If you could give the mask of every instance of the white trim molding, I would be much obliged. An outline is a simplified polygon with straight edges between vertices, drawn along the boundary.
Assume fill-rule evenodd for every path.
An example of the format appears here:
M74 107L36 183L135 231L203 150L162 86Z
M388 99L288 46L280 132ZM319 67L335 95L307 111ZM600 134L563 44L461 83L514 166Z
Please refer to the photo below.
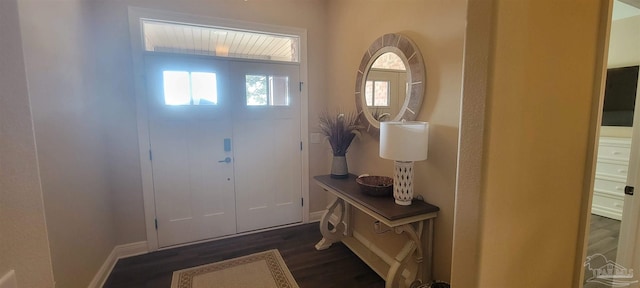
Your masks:
M90 288L99 288L103 286L118 260L138 255L144 254L148 252L148 246L147 241L141 241L132 243L115 246L111 253L107 257L105 261L96 274L91 282L88 286Z
M327 210L322 210L318 211L312 212L309 214L309 221L307 222L311 223L315 222L319 222L326 211Z

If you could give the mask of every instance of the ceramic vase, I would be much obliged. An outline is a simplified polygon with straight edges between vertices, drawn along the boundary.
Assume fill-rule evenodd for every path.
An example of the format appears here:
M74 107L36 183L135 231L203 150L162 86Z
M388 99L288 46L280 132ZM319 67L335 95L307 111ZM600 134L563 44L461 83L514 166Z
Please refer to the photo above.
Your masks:
M333 178L339 179L348 178L348 168L347 163L346 156L333 156L331 172L330 176Z

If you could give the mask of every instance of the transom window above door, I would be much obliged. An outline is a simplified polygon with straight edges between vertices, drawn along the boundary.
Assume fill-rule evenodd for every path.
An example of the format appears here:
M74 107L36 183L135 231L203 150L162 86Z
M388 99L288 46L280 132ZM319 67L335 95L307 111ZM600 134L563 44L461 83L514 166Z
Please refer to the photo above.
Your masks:
M156 20L142 19L143 45L145 51L214 56L222 57L252 59L268 61L291 62L300 62L299 55L300 40L299 36L235 29L231 28L180 23Z

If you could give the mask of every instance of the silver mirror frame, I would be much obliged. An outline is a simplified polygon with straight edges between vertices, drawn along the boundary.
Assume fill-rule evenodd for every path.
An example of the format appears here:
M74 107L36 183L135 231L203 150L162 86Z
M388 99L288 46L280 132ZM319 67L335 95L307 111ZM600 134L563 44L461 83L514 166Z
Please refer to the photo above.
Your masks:
M363 56L357 73L355 87L356 108L362 124L367 132L377 138L379 137L380 123L372 115L367 106L364 95L366 80L372 65L379 56L388 52L392 52L398 55L403 61L407 70L407 77L408 89L403 104L398 113L391 121L410 121L415 119L420 109L424 97L426 73L422 56L418 48L413 41L406 36L398 33L390 33L377 38L369 47Z

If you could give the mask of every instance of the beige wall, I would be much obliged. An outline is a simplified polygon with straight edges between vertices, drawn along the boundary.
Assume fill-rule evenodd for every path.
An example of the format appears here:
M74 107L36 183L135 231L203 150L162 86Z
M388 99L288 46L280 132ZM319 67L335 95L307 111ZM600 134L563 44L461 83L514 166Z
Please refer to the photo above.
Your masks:
M100 81L96 76L98 55L94 53L94 43L92 30L94 26L86 13L85 3L81 1L49 1L19 0L19 11L23 42L26 72L34 126L51 252L51 258L57 287L86 287L115 245L117 236L114 227L113 200L111 194L107 149L104 134L104 124L101 118L101 107L96 90Z
M434 278L454 281L477 274L480 287L570 287L580 234L580 214L586 189L583 180L593 142L591 131L594 81L597 56L599 1L589 1L577 7L572 1L498 0L492 11L478 13L483 26L488 12L495 16L490 29L494 35L488 46L467 34L467 0L448 1L398 0L391 6L385 1L348 0L318 1L275 0L271 1L172 1L168 0L90 1L73 0L57 1L19 0L26 70L35 131L54 272L58 287L85 287L115 245L145 240L143 209L127 13L127 5L303 28L308 29L309 81L309 132L317 132L317 114L323 107L354 109L355 72L361 57L372 41L384 33L401 32L412 38L422 51L427 71L427 95L417 119L431 122L429 160L416 163L416 192L442 209L436 222ZM481 198L476 193L456 202L458 135L462 103L475 104L462 99L462 83L482 94L487 91L487 111ZM393 163L378 157L378 141L367 134L355 141L348 156L351 172L391 175ZM459 207L456 226L459 233L479 213L480 240L465 243L464 234L456 234L456 247L477 248L481 256L475 270L463 266L451 280L454 207ZM471 42L465 55L482 58L490 50L488 90L468 78L486 75L483 71L463 75L464 39ZM330 149L326 143L310 146L310 176L329 172ZM325 193L311 182L311 212L322 210L326 204ZM37 187L33 186L28 201L35 206L33 214L38 218ZM358 222L362 229L370 228L370 221L364 216ZM42 242L39 255L41 264L47 262ZM36 232L41 242L46 233L42 226ZM25 152L32 159L29 170L35 169L33 152ZM0 274L11 267L0 261ZM37 175L31 175L24 183L37 182ZM21 92L26 94L25 85L14 81ZM50 283L44 264L43 283ZM569 73L556 67L577 67ZM463 204L483 210L465 210ZM473 26L471 32L487 31ZM18 131L29 134L29 126ZM465 91L466 98L475 91Z
M90 10L102 37L97 54L102 55L104 64L98 73L105 83L119 83L116 87L106 84L100 90L110 99L103 104L113 113L118 110L118 117L106 117L108 138L117 150L110 147L112 158L122 153L127 160L112 160L110 169L119 171L115 179L125 179L126 184L113 192L119 232L119 243L144 240L144 220L139 180L139 165L129 159L137 159L135 121L133 89L126 9L127 5L201 15L304 28L308 31L309 87L309 132L317 132L318 113L331 101L330 107L354 108L355 104L353 96L356 67L369 44L381 34L391 32L404 32L416 40L423 51L427 65L427 73L433 73L428 83L427 98L418 119L432 122L432 151L439 151L429 156L430 160L417 164L417 173L428 176L418 178L426 182L418 182L417 187L428 200L444 209L437 221L437 277L448 279L452 234L458 113L461 89L462 49L464 27L465 3L461 1L443 8L436 4L419 1L401 1L401 5L393 5L393 15L402 15L407 21L378 21L376 14L390 9L383 3L366 4L359 1L333 1L326 4L322 1L218 1L214 5L198 1L177 3L173 1L100 1ZM377 159L377 141L366 135L355 143L349 156L352 171L390 174L393 164L389 161L364 159ZM310 144L310 176L329 173L330 150L326 143ZM310 212L323 210L326 205L326 193L310 181ZM352 15L368 15L355 21ZM361 9L370 6L368 13ZM330 52L332 61L326 62Z
M607 1L585 1L576 7L574 1L495 0L493 29L485 130L483 175L479 279L479 287L576 287L578 282L574 268L581 263L581 245L584 235L584 218L588 214L587 200L590 192L595 136L603 54L603 25L600 18Z
M455 201L452 261L451 268L451 283L453 287L478 287L479 244L481 203L483 146L485 110L488 80L489 55L491 50L491 42L493 14L493 0L469 0L467 10L467 29L465 37L463 93L461 107L458 171Z
M444 5L438 1L406 0L392 2L356 0L337 0L329 2L329 15L328 22L330 34L328 45L327 96L330 100L328 108L355 109L355 100L354 96L356 72L362 56L373 41L384 33L399 32L408 35L417 45L421 51L426 65L426 92L422 108L419 112L417 120L430 122L430 139L428 160L415 163L415 193L424 196L426 201L439 206L441 210L435 223L435 237L434 278L444 280L450 279L456 173L458 132L462 81L462 68L466 15L466 1L449 1ZM379 141L366 134L354 142L347 155L350 171L355 174L364 173L392 176L393 162L378 157ZM356 229L369 230L373 223L365 219L357 223Z
M24 66L18 14L17 0L2 0L0 4L0 62L0 123L0 278L11 269L15 270L19 287L54 287L53 277L40 180L34 138Z
M640 16L631 17L613 21L611 25L610 43L608 57L608 67L620 67L631 66L640 64Z
M610 31L608 58L607 67L612 68L640 65L640 16L626 18L612 21ZM632 137L632 127L601 126L600 131L600 136L617 137Z

